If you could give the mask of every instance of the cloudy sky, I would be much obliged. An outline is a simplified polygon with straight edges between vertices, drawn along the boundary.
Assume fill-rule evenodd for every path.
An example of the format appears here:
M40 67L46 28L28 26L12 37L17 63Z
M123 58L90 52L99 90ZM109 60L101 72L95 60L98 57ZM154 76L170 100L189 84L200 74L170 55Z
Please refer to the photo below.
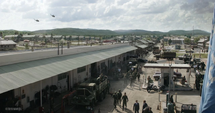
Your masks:
M207 31L211 31L212 23L213 8L215 0L0 0L0 30L12 29L19 30L28 30L30 31L42 29L65 28L81 28L104 29L116 30L121 29L141 29L153 31L157 31L182 30L192 30L194 25L194 29L199 29ZM53 14L57 17L54 18L49 14ZM38 18L40 22L33 21Z

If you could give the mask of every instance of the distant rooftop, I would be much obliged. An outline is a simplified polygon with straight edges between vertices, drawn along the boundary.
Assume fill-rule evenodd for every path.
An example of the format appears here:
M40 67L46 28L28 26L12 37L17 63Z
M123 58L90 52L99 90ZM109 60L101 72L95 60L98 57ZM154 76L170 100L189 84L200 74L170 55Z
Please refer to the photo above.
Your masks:
M2 40L1 42L0 40L0 45L15 45L16 43L14 41L10 40Z

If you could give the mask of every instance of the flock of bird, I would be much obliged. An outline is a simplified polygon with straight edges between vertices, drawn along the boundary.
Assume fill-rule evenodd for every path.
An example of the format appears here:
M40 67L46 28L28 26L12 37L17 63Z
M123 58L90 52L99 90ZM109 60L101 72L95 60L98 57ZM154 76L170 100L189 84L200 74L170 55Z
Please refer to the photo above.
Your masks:
M39 19L33 19L37 22L39 22ZM53 17L55 17L55 15L51 14L49 14Z

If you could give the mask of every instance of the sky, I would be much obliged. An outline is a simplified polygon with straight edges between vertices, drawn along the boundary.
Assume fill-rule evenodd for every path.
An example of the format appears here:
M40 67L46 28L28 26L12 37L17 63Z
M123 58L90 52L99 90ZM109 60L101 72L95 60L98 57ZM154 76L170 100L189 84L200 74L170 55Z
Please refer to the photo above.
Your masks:
M24 30L30 31L46 29L63 28L81 28L100 29L119 30L140 29L152 31L159 31L182 30L192 30L194 25L194 29L198 29L210 32L212 27L212 21L213 9L215 0L0 0L0 30L6 30L11 29L23 31ZM37 22L33 19L37 19L40 21ZM51 14L56 15L52 18Z

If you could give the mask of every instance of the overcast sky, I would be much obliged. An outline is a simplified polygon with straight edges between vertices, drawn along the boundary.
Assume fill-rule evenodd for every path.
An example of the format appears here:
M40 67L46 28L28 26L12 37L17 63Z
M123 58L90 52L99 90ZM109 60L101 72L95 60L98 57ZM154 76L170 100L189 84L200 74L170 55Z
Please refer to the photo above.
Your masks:
M215 0L0 0L0 30L12 29L19 30L26 30L30 31L42 29L65 28L81 28L104 29L116 30L121 29L141 29L153 31L157 31L182 30L192 30L194 25L194 29L199 29L211 32L212 22L213 8ZM39 19L40 22L33 21L34 19ZM53 14L57 17L54 18L49 14Z

